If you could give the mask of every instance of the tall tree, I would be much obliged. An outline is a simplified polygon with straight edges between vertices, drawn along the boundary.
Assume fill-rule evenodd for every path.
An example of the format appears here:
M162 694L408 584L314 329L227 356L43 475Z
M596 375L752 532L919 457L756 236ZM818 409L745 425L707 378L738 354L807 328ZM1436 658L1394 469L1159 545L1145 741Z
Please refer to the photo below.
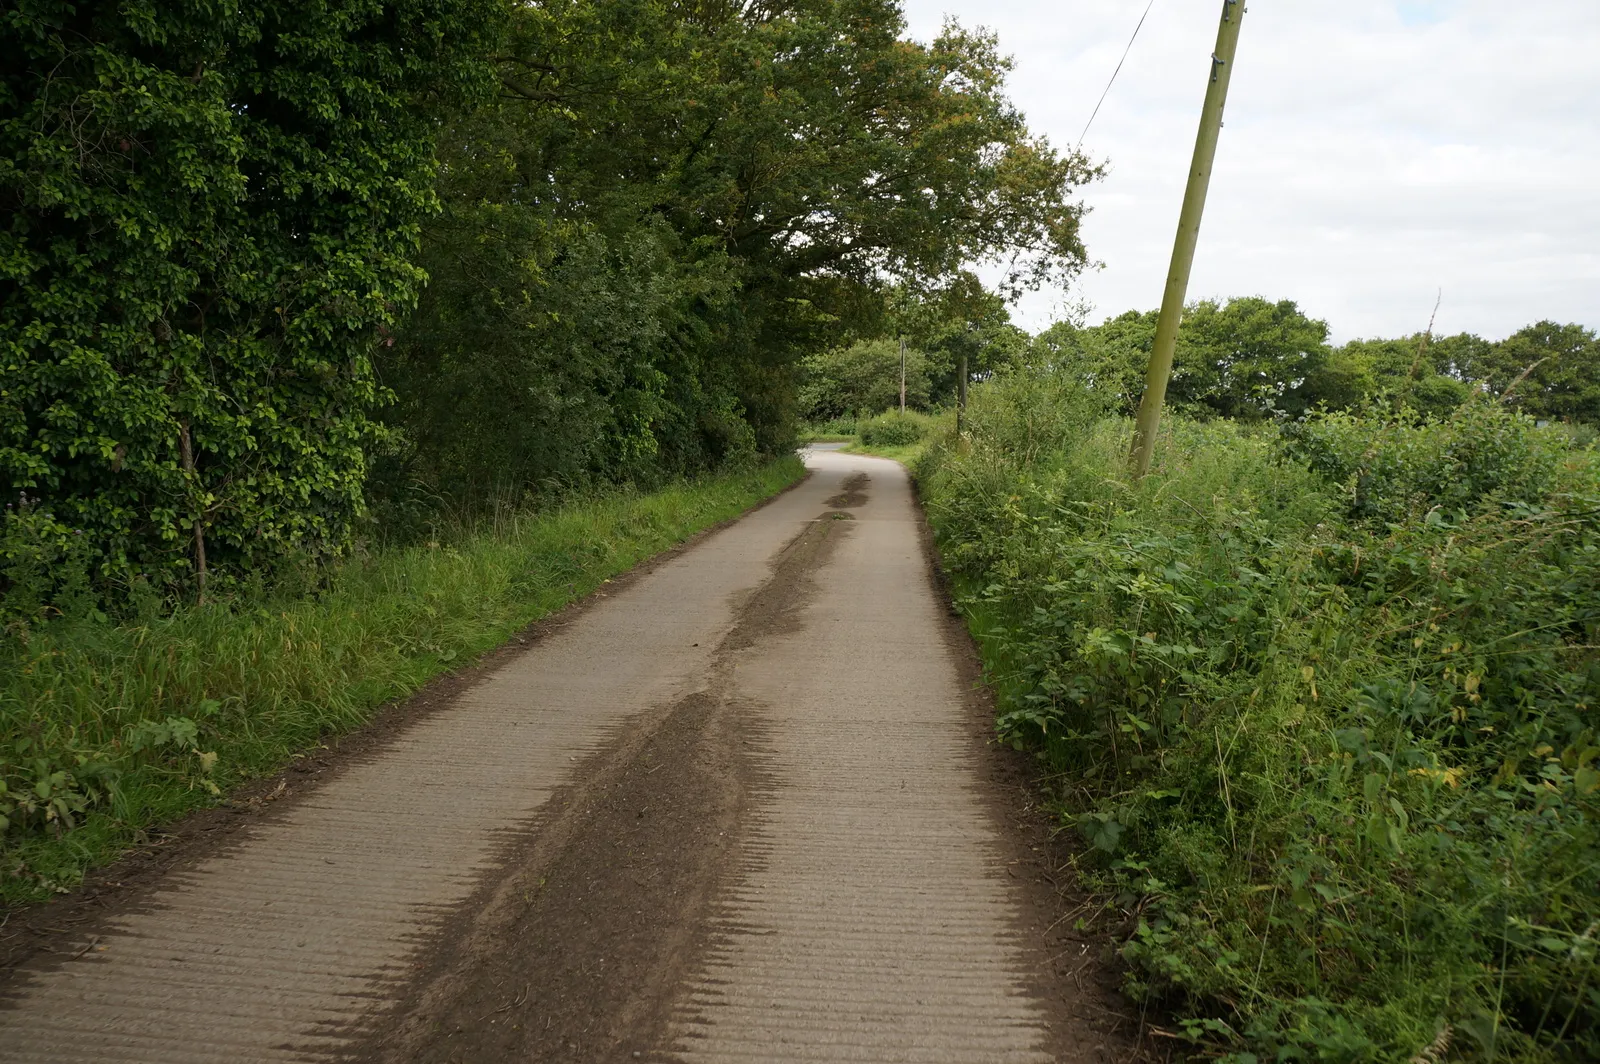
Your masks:
M1327 323L1306 316L1293 301L1269 301L1255 296L1221 301L1198 301L1185 308L1167 401L1176 409L1206 416L1261 418L1278 411L1298 413L1308 405L1307 380L1318 372L1329 355ZM1042 333L1035 343L1040 355L1072 368L1094 390L1106 393L1115 408L1130 414L1137 406L1143 385L1144 369L1153 346L1158 312L1128 312L1088 329L1063 322Z
M935 404L952 404L957 396L959 369L964 358L971 380L982 380L1024 356L1030 345L1030 338L1012 322L1008 302L998 293L988 290L974 273L964 269L928 288L901 284L888 293L883 321L878 328L884 337L905 336L913 346L924 352L927 362L929 400Z
M427 241L433 288L417 326L385 358L402 403L395 420L411 439L411 460L424 477L464 484L504 475L520 486L586 477L627 478L699 468L751 450L778 450L792 438L797 363L802 358L869 333L887 283L934 285L974 260L1004 261L1012 291L1072 275L1084 262L1074 190L1095 173L1079 156L1060 156L1032 135L1003 93L1007 64L992 37L950 26L930 44L910 41L894 0L774 0L762 3L552 0L517 9L499 61L503 94L497 107L451 129L444 185L447 213ZM461 436L495 435L518 460L507 464ZM585 305L616 309L576 321L568 305L578 291L592 294ZM559 433L569 414L577 432Z
M1577 324L1562 324L1546 320L1528 326L1495 345L1483 360L1481 374L1489 389L1499 395L1511 389L1508 401L1534 417L1600 425L1600 341L1595 331Z
M1354 408L1373 401L1404 405L1428 417L1443 417L1458 408L1471 392L1471 384L1437 367L1455 370L1470 353L1470 345L1466 337L1446 337L1435 341L1421 334L1395 339L1356 339L1332 351L1322 365L1311 373L1303 391L1307 407L1321 405L1333 409Z
M1146 366L1153 346L1157 312L1127 311L1094 327L1084 327L1069 321L1056 323L1034 338L1032 357L1076 376L1112 410L1131 417L1141 398ZM1174 379L1180 378L1186 367L1174 364ZM1170 399L1178 401L1174 392Z
M1238 418L1262 417L1275 410L1297 415L1307 407L1305 388L1306 380L1328 358L1328 326L1324 321L1307 317L1293 301L1246 297L1219 303L1204 300L1186 311L1180 341L1186 372L1173 378L1179 394L1192 403L1203 404L1219 415Z

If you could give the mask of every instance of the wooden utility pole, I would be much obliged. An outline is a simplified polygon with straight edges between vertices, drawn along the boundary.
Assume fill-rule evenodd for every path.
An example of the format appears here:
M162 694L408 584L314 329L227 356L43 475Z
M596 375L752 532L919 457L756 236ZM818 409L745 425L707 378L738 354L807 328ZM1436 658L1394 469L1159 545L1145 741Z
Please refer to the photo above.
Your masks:
M899 392L900 404L899 408L902 415L906 414L906 341L903 335L899 338L900 352L900 385Z
M1222 117L1245 8L1241 0L1224 0L1216 47L1211 59L1210 75L1154 343L1147 370L1145 388L1137 417L1130 459L1134 478L1142 477L1149 469L1171 370L1222 121Z
M967 403L968 377L968 352L964 344L961 353L958 385L957 436L963 431L965 414Z

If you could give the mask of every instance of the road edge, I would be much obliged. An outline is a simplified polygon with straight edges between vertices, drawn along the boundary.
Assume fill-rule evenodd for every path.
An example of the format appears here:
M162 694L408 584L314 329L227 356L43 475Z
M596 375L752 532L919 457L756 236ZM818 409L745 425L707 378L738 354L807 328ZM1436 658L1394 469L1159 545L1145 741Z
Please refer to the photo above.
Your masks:
M1079 932L1067 917L1091 909L1093 898L1074 883L1073 858L1080 848L1049 811L1035 758L997 742L995 735L996 705L993 688L985 681L981 651L955 601L915 472L908 464L882 455L869 456L900 463L907 471L918 516L918 534L930 584L943 607L942 632L960 674L973 741L983 748L977 760L983 774L980 789L1020 902L1016 926L1027 953L1029 988L1043 1005L1049 1027L1046 1049L1056 1061L1087 1064L1117 1061L1126 1064L1145 1059L1140 1010L1121 994L1115 939L1107 934Z

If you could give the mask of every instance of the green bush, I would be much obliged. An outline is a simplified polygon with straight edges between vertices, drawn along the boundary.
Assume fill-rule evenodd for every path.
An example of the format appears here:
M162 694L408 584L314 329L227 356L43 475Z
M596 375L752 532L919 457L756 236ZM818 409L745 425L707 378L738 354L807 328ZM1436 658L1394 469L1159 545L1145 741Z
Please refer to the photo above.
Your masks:
M1568 437L1537 429L1531 420L1480 392L1445 419L1436 421L1381 421L1340 412L1316 415L1285 428L1286 455L1318 472L1342 489L1350 518L1382 522L1411 520L1436 507L1450 513L1480 509L1487 503L1538 505L1556 489L1572 448Z
M1469 405L1447 421L1405 424L1317 418L1288 432L1176 421L1165 429L1153 474L1135 484L1124 473L1128 425L1082 417L1092 407L1071 403L1047 446L1018 448L1043 383L1011 379L974 392L967 440L934 446L918 468L932 519L1001 697L1000 734L1046 759L1063 818L1085 838L1084 877L1128 917L1123 953L1131 993L1171 1009L1196 1054L1235 1060L1393 1061L1409 1059L1448 1026L1455 1056L1477 1060L1578 1061L1600 1054L1600 754L1595 710L1600 698L1600 483L1592 453L1550 445L1560 438L1492 405Z
M371 363L374 347L395 328L424 280L414 263L419 222L434 209L432 144L439 116L452 105L489 88L486 57L501 20L497 0L213 4L196 2L95 4L21 0L0 14L0 294L0 502L47 499L55 515L92 544L98 579L121 590L140 573L159 583L181 583L204 564L227 574L271 562L284 551L341 551L360 512L371 413L385 394Z
M870 446L904 446L920 442L927 433L927 418L913 413L888 412L866 420L860 424L858 434L862 442Z

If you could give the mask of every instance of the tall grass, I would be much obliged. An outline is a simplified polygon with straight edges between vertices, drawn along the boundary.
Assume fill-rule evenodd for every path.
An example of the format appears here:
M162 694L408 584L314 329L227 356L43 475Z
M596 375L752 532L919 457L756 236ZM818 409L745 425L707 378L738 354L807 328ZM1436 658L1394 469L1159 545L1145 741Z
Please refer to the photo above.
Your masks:
M1154 474L1135 484L1124 473L1129 426L1098 417L1093 397L1054 377L1024 373L974 393L966 437L937 444L919 465L925 499L1002 700L1001 735L1044 759L1064 822L1085 838L1084 874L1121 921L1129 991L1169 1010L1194 1057L1244 1061L1404 1061L1446 1036L1454 1059L1546 1061L1600 1059L1600 754L1595 711L1600 697L1600 479L1593 453L1482 400L1441 422L1332 416L1280 429L1178 421L1167 428Z
M12 629L0 646L0 811L9 823L0 836L0 901L31 901L79 880L85 868L113 857L136 833L215 799L234 783L274 770L321 738L360 726L378 706L501 643L521 627L586 594L607 578L709 526L731 517L800 478L803 468L792 458L753 471L688 483L647 494L624 494L573 503L551 513L508 514L450 543L381 551L345 564L321 591L221 603L123 623L80 619Z

